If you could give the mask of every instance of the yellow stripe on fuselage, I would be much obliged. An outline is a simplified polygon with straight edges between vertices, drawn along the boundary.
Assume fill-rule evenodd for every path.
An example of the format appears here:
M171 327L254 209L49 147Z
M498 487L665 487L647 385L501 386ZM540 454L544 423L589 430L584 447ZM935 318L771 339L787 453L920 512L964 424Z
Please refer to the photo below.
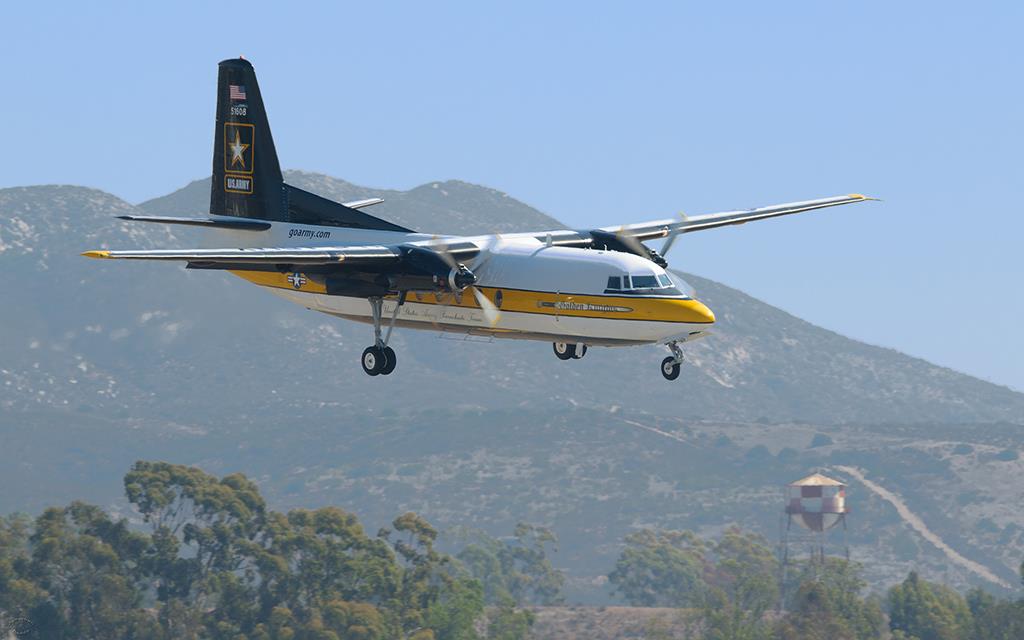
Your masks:
M258 285L267 287L289 289L311 293L327 294L325 283L316 281L300 272L287 272L253 271L231 270L230 273ZM302 279L298 281L299 286L295 285L297 277Z
M715 322L714 314L701 301L685 298L677 298L578 294L484 287L476 287L502 311L545 315L627 320L640 320L662 322L677 322L693 324L709 324ZM257 285L310 293L327 294L325 284L302 274L238 270L231 273ZM481 308L469 291L461 294L423 292L411 294L407 300L422 304L472 308Z

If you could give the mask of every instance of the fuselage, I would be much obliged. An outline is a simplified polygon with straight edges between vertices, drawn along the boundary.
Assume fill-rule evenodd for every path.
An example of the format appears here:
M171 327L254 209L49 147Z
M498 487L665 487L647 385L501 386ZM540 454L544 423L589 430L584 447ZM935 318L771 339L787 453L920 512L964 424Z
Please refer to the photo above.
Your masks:
M471 293L429 290L410 292L396 314L397 296L385 299L383 311L385 322L401 327L488 336L613 346L682 340L714 323L714 313L680 286L661 267L640 256L620 252L553 246L526 234L458 238L489 247L488 251L469 262L478 279L476 287L501 313L490 320ZM216 246L276 246L385 245L436 240L436 236L276 223L270 229L260 232L221 230L209 241ZM329 294L323 277L301 271L232 270L234 274L304 307L347 319L372 322L371 307L364 297Z

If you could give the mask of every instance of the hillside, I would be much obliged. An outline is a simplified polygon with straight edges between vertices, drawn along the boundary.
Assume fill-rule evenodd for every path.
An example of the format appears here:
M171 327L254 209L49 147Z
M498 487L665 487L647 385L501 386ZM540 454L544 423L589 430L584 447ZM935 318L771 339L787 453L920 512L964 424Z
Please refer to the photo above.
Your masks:
M0 422L5 444L0 450L1 511L38 510L45 505L85 497L119 509L119 473L138 457L204 465L210 472L244 471L282 506L341 504L379 525L404 509L415 509L443 527L463 524L505 534L519 519L552 524L563 540L559 563L570 571L573 593L583 600L602 602L606 574L625 532L645 524L713 531L735 521L777 537L779 485L813 468L848 464L903 495L948 543L1011 580L1021 557L1024 520L1009 508L1020 478L1019 425L1024 422L1024 395L899 353L847 339L713 281L685 274L720 318L713 337L686 348L689 364L672 385L657 374L662 348L595 349L582 361L560 362L545 343L451 341L427 332L397 332L400 369L388 379L366 377L356 359L370 340L370 329L297 308L223 273L193 272L168 264L102 263L79 258L82 249L189 245L196 232L114 220L125 212L186 215L206 211L207 183L201 180L167 196L135 206L99 191L61 185L0 190L0 295L7 309L0 341ZM498 191L456 181L427 184L408 191L378 191L312 173L288 172L288 179L299 186L340 200L381 195L388 200L372 213L414 228L442 232L486 232L559 227L558 222ZM880 580L900 577L910 565L950 572L941 553L907 528L890 505L860 487L851 544ZM828 433L833 443L810 447L817 433ZM962 570L949 579L966 583L977 579Z

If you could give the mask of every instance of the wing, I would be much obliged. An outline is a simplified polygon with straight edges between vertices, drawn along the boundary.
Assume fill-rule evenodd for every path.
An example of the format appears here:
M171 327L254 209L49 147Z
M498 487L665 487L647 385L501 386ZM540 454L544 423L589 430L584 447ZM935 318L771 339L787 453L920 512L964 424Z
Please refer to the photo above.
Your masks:
M433 240L406 243L390 246L376 246L364 245L348 246L253 248L185 249L133 250L93 250L82 253L84 257L105 259L184 261L197 265L227 265L248 264L287 265L293 264L314 265L336 265L340 264L377 267L410 260L409 256L433 256L446 264L459 260L467 260L477 255L480 250L474 243L457 238L438 238Z
M402 255L398 247L374 246L352 246L344 247L253 248L128 250L122 251L97 250L83 252L83 256L93 258L110 259L184 261L199 263L261 264L336 264L344 262L366 263L371 262L384 262L397 260Z
M752 209L708 214L681 219L669 219L626 225L619 227L606 227L599 230L608 233L612 233L621 238L629 238L641 241L668 236L672 234L687 233L730 225L736 225L758 220L794 214L819 209L878 199L858 194L850 194L841 196L776 205Z

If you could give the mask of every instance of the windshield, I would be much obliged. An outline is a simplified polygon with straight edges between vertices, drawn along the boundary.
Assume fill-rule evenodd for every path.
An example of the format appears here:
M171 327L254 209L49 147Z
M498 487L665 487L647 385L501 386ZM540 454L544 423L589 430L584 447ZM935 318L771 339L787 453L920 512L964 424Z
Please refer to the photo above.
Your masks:
M668 274L654 274L609 276L607 282L605 293L639 294L644 293L665 296L680 296L689 297L691 289L689 285L680 279L674 281Z

